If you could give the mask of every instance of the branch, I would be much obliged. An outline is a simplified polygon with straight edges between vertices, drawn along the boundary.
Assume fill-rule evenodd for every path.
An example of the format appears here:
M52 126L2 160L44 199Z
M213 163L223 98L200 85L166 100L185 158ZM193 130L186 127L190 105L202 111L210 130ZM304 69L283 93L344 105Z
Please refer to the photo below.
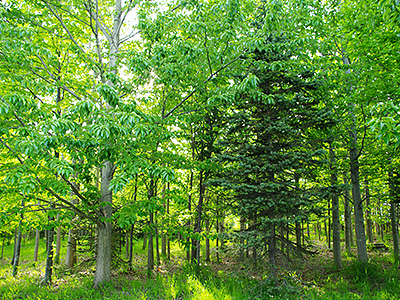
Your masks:
M364 147L364 144L366 136L367 129L366 122L365 114L363 108L362 104L361 106L361 109L363 117L364 125L364 132L362 140L362 143L360 149L356 158L357 160L361 155L361 153Z
M167 118L178 108L188 99L196 92L200 89L201 86L205 84L212 79L221 71L233 63L240 59L240 57L244 54L242 53L229 62L220 67L219 69L214 72L200 85L192 91L173 108L167 113L163 119L165 119Z
M4 143L4 140L0 138L0 142L12 153L14 154L14 155L22 165L24 165L24 161L20 158L10 146L9 147L5 141Z
M79 49L90 62L97 66L96 62L91 59L84 50L75 39L72 34L66 26L62 19L58 14L56 11L54 11L50 4L45 0L41 0L45 3L46 6L57 19L61 25L67 33L70 39Z
M97 219L92 217L91 215L87 214L78 208L73 204L67 200L63 198L53 191L51 188L47 187L45 189L58 200L64 204L72 209L81 216L85 218L87 218L94 222L96 224L100 226L101 226L101 222ZM42 186L42 184L39 178L37 176L36 179Z

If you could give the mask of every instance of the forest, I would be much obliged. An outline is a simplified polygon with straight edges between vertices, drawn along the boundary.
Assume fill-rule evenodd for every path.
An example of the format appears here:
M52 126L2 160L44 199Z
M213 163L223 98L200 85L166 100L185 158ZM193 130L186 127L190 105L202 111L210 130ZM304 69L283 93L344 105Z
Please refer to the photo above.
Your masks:
M1 0L0 10L0 297L6 299L397 299L400 295L398 204L400 200L400 104L395 100L400 90L400 4L398 0L255 0Z

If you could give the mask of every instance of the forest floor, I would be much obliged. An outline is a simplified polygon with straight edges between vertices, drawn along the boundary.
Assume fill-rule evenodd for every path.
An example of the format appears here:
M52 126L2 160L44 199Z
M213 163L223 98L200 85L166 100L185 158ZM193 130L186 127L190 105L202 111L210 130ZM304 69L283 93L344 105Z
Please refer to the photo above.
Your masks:
M184 252L177 250L170 261L164 259L151 276L147 277L145 252L138 250L134 255L132 271L122 260L114 266L112 282L97 290L91 288L94 270L93 261L83 259L78 266L71 270L66 269L62 263L55 266L52 284L47 286L41 284L44 272L44 259L39 263L35 263L23 257L31 257L32 251L31 244L27 243L23 249L21 265L17 278L11 277L10 254L13 250L5 248L5 259L0 261L0 299L136 299L227 299L372 299L400 299L400 271L394 263L390 252L369 251L370 263L365 267L357 263L354 253L350 255L343 253L343 267L337 270L333 266L332 252L323 245L319 245L315 255L304 255L291 260L281 259L279 267L274 272L262 258L255 259L250 258L238 261L235 255L229 252L218 262L210 262L197 267L191 266L182 259Z

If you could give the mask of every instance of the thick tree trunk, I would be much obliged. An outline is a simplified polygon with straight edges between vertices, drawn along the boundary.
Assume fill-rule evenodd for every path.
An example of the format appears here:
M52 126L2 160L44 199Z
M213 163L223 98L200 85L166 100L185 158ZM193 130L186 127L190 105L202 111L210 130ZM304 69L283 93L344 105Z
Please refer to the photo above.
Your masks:
M350 158L351 183L352 185L352 195L353 199L355 220L356 242L358 254L358 260L361 262L366 263L368 259L366 244L365 231L363 209L360 187L359 176L359 166L357 144L357 132L355 126L356 119L354 111L354 104L350 103L350 114L353 120L353 124L351 129L349 133L351 139Z
M336 191L332 197L332 221L333 247L334 265L338 268L342 268L341 256L340 233L340 219L339 202L339 198ZM331 186L335 187L338 184L337 179L336 158L334 150L331 144L330 146L330 157L331 179Z
M20 220L15 241L14 253L13 264L13 269L12 276L14 277L17 275L18 271L20 257L21 245L22 234L21 231L22 220Z
M112 193L109 187L114 171L114 167L112 163L108 161L103 163L101 175L101 202L104 206L100 207L100 213L105 220L99 221L97 228L97 239L96 268L93 285L95 289L102 284L111 280L111 260L112 250L111 246L112 240L112 225L111 221L112 213Z

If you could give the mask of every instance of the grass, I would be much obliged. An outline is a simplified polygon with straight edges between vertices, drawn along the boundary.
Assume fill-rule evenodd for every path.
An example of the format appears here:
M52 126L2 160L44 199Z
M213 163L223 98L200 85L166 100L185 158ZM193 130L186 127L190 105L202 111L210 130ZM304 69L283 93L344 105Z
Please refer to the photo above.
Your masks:
M40 283L44 274L45 247L42 239L38 264L33 262L33 240L23 243L21 257L21 266L17 278L12 278L10 261L12 256L13 245L5 246L4 259L0 261L0 299L139 299L219 299L223 300L246 299L365 299L377 300L399 299L400 291L400 275L397 264L393 263L390 253L382 252L370 252L371 261L365 266L357 263L354 255L344 255L343 266L340 270L332 268L332 252L322 249L318 255L293 261L275 271L276 276L272 276L268 264L260 259L256 262L250 259L242 262L236 261L233 256L224 256L221 262L216 262L194 268L178 257L184 257L184 252L176 244L172 245L172 261L164 260L149 280L146 276L146 251L142 249L142 241L137 241L134 245L134 263L133 270L129 270L123 262L113 270L112 282L97 290L92 289L94 265L90 264L83 264L71 270L67 270L63 265L66 249L64 240L61 255L61 263L55 267L52 285L44 286Z

